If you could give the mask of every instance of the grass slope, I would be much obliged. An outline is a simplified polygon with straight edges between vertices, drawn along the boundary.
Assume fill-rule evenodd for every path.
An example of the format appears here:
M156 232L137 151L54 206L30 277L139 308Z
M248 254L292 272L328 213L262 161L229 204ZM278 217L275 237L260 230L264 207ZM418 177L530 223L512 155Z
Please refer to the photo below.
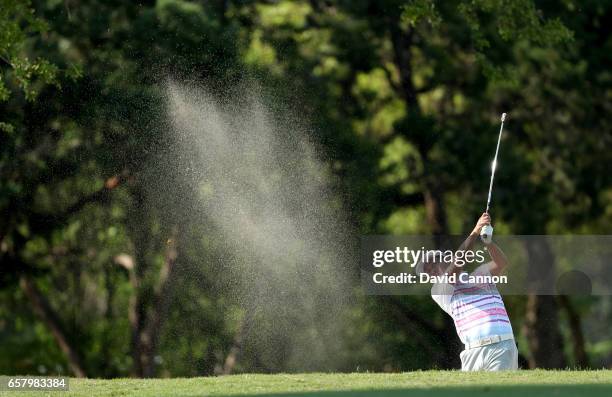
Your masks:
M112 380L70 379L70 392L0 392L0 395L23 397L27 396L40 397L47 395L64 397L71 396L275 396L310 397L374 397L425 396L430 397L451 396L455 397L502 396L559 396L612 397L612 370L588 371L552 371L536 370L498 373L465 373L453 371L424 371L397 374L365 373L343 374L286 374L272 375L250 374L220 377L161 379L118 379Z

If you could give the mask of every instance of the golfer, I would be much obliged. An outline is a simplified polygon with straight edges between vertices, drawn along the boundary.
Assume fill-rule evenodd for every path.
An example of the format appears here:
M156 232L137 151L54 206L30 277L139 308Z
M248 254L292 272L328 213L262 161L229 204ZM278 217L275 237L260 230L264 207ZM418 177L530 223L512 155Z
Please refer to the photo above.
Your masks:
M433 284L431 294L435 302L452 317L458 334L465 347L460 356L463 371L474 371L483 370L487 371L514 370L518 369L518 353L510 321L503 302L495 284L465 284L458 281L452 284L446 283ZM481 265L470 275L477 276L495 276L500 274L507 265L507 259L499 247L491 241L486 247L491 258L490 262ZM465 271L454 263L449 266L445 264L422 262L417 267L417 274L423 272L437 276L456 274L456 279L459 280L459 274ZM469 250L478 237L483 226L491 224L491 219L488 213L484 213L478 221L474 229L458 250Z

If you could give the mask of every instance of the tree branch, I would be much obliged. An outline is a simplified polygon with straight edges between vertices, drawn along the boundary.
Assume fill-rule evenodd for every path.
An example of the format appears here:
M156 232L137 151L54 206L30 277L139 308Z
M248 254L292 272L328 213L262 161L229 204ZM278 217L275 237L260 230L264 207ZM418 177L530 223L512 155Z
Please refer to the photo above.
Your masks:
M54 338L62 351L67 357L70 368L76 377L86 377L86 373L83 367L81 358L75 346L72 345L60 321L59 317L43 294L39 291L34 282L26 275L22 275L20 281L20 286L32 304L34 312L35 312L52 333Z
M176 271L175 270L178 253L177 247L178 227L175 226L172 231L171 236L168 240L164 264L161 267L158 279L158 283L153 300L153 306L151 315L148 320L145 329L149 345L147 350L150 356L143 368L143 376L152 378L155 374L155 370L153 357L156 353L159 342L161 330L170 303Z
M241 322L235 335L228 353L224 361L222 368L218 371L217 375L230 375L233 371L241 355L243 348L243 342L250 329L252 321L252 309L248 307L244 317Z
M105 203L109 201L113 190L126 181L127 177L124 173L108 178L105 183L102 189L82 197L63 211L57 214L45 214L33 213L31 225L34 234L48 234L53 230L67 222L69 217L84 208L87 204L96 202L101 203Z

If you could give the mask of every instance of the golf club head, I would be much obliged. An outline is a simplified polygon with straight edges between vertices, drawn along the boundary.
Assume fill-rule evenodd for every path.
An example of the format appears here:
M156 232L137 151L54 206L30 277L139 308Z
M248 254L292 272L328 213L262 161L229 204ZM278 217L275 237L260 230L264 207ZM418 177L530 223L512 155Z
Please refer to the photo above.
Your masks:
M504 122L506 117L506 113L502 113L501 118L501 122Z
M481 229L480 236L483 243L487 244L491 243L492 239L493 231L493 227L490 225L486 225Z

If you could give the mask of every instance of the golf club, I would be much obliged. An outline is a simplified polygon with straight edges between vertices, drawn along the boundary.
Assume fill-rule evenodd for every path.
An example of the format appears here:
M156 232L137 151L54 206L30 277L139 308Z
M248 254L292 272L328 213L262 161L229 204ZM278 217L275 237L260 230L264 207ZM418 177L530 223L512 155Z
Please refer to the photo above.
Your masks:
M491 175L486 208L485 212L488 213L489 211L491 201L493 184L497 162L497 160L500 144L503 131L504 123L506 117L506 113L502 113L501 118L501 124L494 157L491 168ZM492 238L493 231L493 227L489 224L484 226L481 230L480 236L483 242L487 244L491 242Z

